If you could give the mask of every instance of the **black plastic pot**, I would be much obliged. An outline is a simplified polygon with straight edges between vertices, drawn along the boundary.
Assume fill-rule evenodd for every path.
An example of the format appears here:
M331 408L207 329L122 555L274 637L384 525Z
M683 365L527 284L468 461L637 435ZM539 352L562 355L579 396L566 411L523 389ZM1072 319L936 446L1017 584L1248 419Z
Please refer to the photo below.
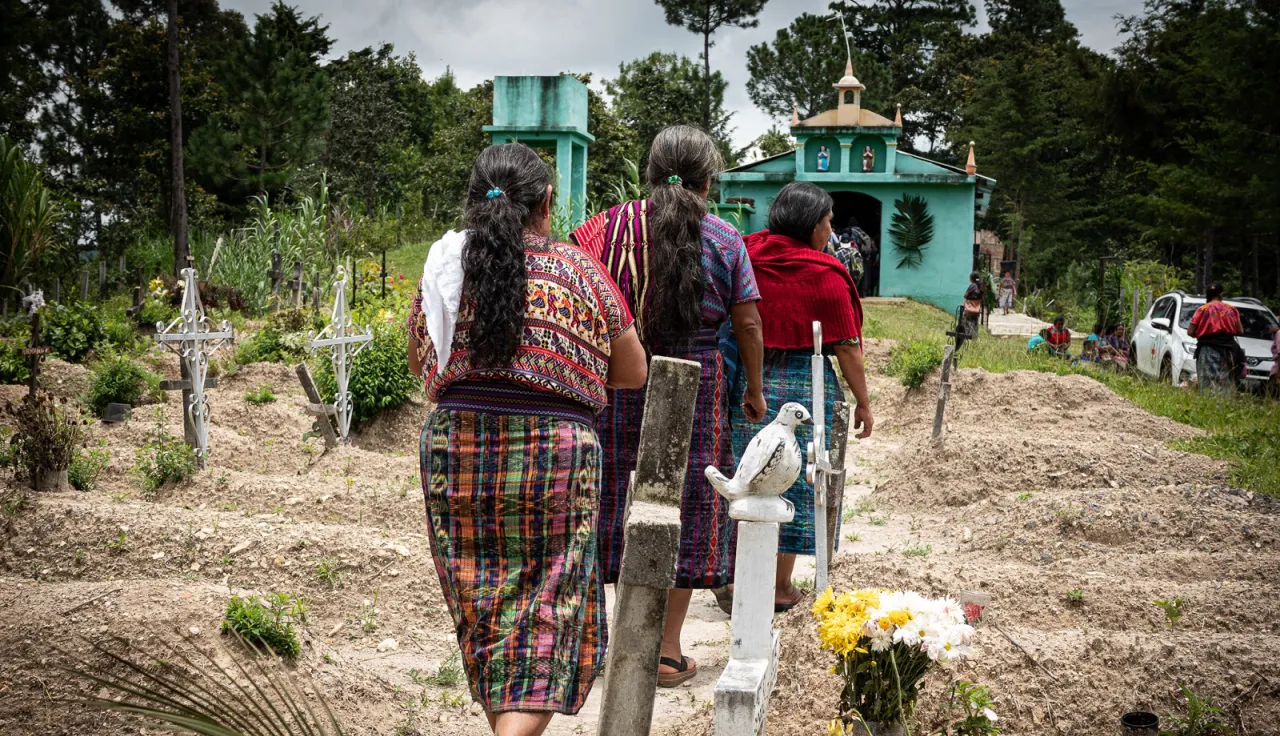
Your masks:
M1135 711L1124 714L1120 719L1121 733L1127 736L1150 736L1150 734L1158 733L1159 727L1159 717L1153 713L1141 711Z

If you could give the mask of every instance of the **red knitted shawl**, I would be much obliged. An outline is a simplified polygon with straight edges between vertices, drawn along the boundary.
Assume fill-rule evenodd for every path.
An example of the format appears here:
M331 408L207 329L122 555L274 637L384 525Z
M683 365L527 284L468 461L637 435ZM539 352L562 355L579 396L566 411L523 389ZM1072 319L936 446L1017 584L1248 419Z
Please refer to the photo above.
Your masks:
M814 250L800 241L764 230L747 236L745 242L762 298L758 305L763 326L763 347L777 349L813 348L812 321L821 321L824 344L861 337L862 317L859 294L849 272L834 256Z

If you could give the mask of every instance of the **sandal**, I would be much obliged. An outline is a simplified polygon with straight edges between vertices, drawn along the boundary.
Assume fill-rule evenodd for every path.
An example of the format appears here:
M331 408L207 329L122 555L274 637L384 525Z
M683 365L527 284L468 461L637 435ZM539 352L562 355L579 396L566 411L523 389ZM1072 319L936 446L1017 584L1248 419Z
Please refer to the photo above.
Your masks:
M790 601L784 603L774 602L774 614L783 613L790 610L800 603L805 599L806 595L804 591L793 587L796 594Z
M668 688L676 687L692 679L697 673L697 665L686 657L682 655L679 661L666 657L660 658L660 664L673 668L677 672L667 673L658 672L657 682L659 687Z

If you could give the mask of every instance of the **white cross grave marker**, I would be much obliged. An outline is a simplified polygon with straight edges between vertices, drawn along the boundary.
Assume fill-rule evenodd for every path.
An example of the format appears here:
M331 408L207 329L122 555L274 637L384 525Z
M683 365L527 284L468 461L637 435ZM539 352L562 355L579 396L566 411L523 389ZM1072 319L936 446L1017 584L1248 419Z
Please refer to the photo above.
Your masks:
M815 570L815 590L820 593L828 586L828 553L827 504L826 491L828 480L833 473L825 431L825 357L822 352L822 329L820 321L813 321L814 354L811 358L812 384L812 403L813 439L807 449L806 479L813 485L814 498Z
M343 267L338 267L337 273L338 279L334 284L335 300L329 325L319 334L312 334L308 346L313 350L328 348L337 386L334 406L340 438L343 442L347 442L351 421L351 414L353 406L352 395L348 388L349 373L353 359L372 339L371 327L365 326L363 335L357 331L347 334L354 327L347 310L346 295L346 275Z
M184 401L184 411L193 431L195 443L193 448L201 465L207 454L208 437L207 426L209 411L205 391L209 355L234 341L233 327L225 320L212 332L200 299L196 269L188 267L181 270L183 281L183 298L179 316L169 324L157 323L157 341L180 357L185 375L181 385Z

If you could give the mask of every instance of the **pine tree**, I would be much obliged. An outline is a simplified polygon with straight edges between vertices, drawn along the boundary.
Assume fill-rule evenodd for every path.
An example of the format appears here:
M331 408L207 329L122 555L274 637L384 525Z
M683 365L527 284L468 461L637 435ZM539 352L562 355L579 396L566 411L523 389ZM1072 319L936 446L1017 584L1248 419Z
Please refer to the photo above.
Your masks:
M283 188L297 169L318 157L329 115L326 76L312 59L317 48L327 48L326 27L319 27L314 18L299 24L290 9L277 2L272 15L259 15L253 30L220 69L220 80L227 97L228 107L194 133L190 141L192 165L217 184L236 182L239 192L271 195Z
M716 121L714 116L715 82L712 75L709 55L712 44L711 38L721 27L754 28L759 24L756 18L768 0L654 0L664 9L666 22L671 25L680 26L703 36L703 51L702 58L704 63L702 113L702 128L710 133Z

